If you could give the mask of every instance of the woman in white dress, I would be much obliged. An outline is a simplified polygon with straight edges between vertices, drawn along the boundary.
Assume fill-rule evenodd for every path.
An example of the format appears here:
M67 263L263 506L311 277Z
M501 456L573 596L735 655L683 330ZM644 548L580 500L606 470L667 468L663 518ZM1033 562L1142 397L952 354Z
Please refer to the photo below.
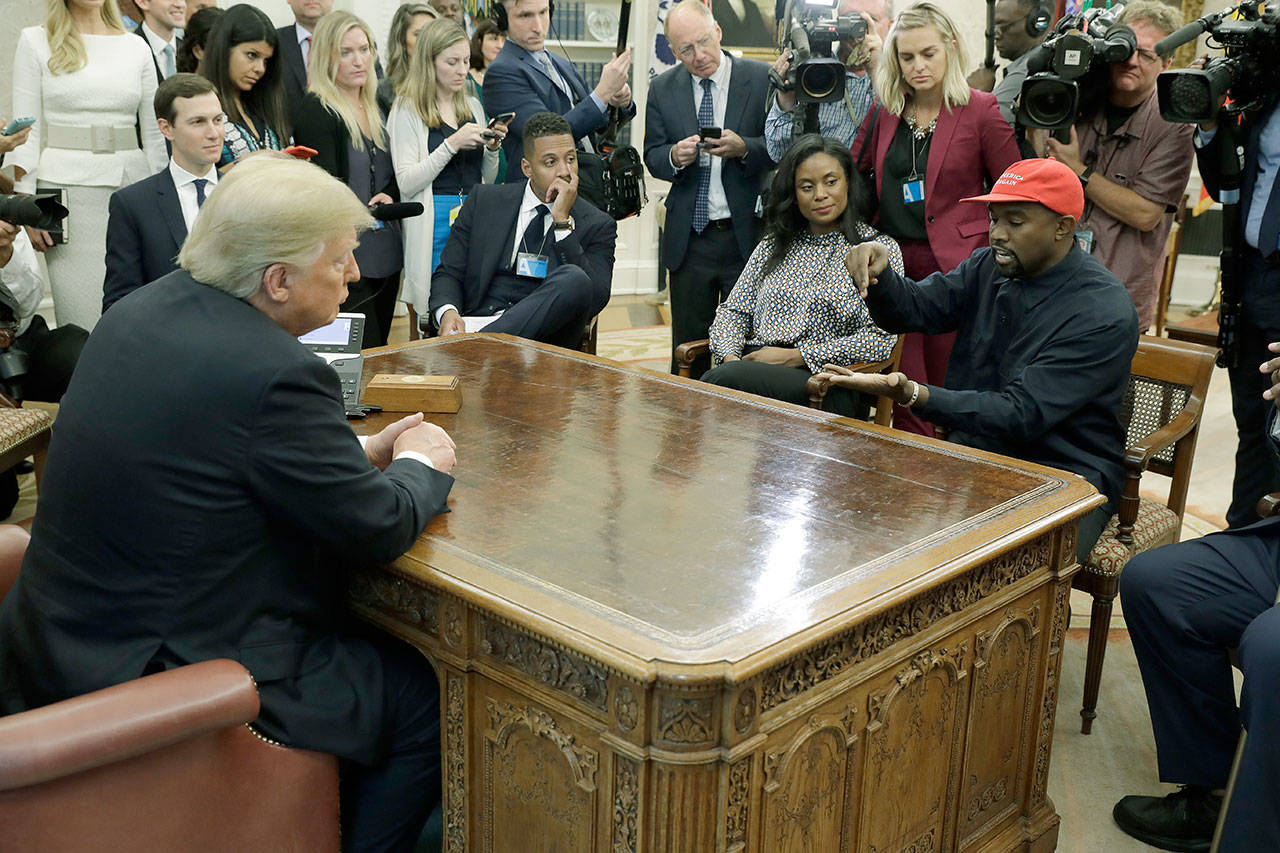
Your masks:
M411 308L410 336L417 339L420 321L417 315L428 310L431 277L453 217L474 184L495 182L505 127L486 128L487 120L479 101L465 92L471 51L465 30L456 21L441 18L428 24L418 36L409 74L397 96L388 122L395 175L403 201L419 201L426 207L423 215L404 220L404 282L401 297Z
M124 30L116 0L49 0L45 25L23 29L19 38L12 77L14 115L36 117L27 141L5 159L14 167L15 191L63 190L70 213L64 225L66 241L55 246L48 232L29 229L34 246L46 253L58 325L74 324L91 330L100 315L105 267L105 235L110 193L165 168L167 153L154 116L153 99L157 85L152 54L146 41Z

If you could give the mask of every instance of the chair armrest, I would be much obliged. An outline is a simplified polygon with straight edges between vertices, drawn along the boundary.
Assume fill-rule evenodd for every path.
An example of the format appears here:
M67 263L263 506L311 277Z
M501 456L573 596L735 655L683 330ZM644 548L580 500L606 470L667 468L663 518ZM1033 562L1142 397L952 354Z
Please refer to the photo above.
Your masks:
M236 661L219 659L176 668L0 719L0 790L25 787L137 756L199 735L252 721L259 713L259 699L251 674Z
M699 357L710 353L709 338L682 343L675 348L675 357L680 376L688 377L693 363Z
M1266 495L1257 502L1255 510L1260 519L1265 519L1280 515L1280 491Z
M1196 426L1199 413L1185 408L1179 414L1166 424L1126 449L1125 465L1132 470L1144 471L1151 459L1183 437Z

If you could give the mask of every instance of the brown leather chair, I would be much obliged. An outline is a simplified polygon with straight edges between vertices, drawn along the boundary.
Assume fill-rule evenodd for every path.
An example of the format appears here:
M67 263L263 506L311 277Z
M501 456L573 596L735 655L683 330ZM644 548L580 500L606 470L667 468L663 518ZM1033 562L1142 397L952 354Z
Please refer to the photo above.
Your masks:
M249 672L233 660L210 660L157 674L0 719L0 850L57 852L86 850L171 851L338 851L339 845L337 760L331 755L283 747L260 736L247 725L260 711L257 691ZM22 529L8 524L0 529L0 598L16 578L27 536Z
M1159 336L1163 336L1171 295L1172 287L1179 255L1189 195L1184 193L1179 204L1166 243L1166 254L1163 261L1163 272L1157 295L1157 303L1152 334Z
M1073 581L1073 586L1093 595L1082 715L1082 732L1088 735L1094 718L1110 620L1122 570L1133 554L1178 541L1201 415L1217 353L1217 349L1145 335L1140 338L1120 416L1127 429L1124 487L1119 507ZM1172 478L1166 503L1139 497L1140 478L1147 470Z
M676 347L675 354L679 375L686 378L690 375L692 364L698 357L706 355L710 352L708 339L683 343ZM898 370L902 352L904 336L899 335L889 358L880 362L858 363L845 366L852 371L862 373L878 373L889 374ZM829 386L825 383L821 382L814 376L805 384L810 407L821 410ZM891 422L893 402L891 397L881 396L876 399L875 423L884 426L889 426Z

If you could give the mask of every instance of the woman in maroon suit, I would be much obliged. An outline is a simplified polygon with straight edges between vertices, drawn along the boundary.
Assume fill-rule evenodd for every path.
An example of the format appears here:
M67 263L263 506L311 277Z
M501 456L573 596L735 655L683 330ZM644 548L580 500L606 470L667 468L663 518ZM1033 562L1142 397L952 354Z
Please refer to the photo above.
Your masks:
M874 225L900 243L908 277L918 281L939 270L949 271L988 241L986 210L978 205L958 205L960 199L984 193L1012 162L1022 159L1010 127L1000 114L995 96L968 88L963 70L969 66L952 20L933 3L919 2L898 14L873 77L879 103L869 112L852 147L860 171L873 171L879 206ZM908 377L926 384L943 384L955 333L931 336L907 334L900 368ZM895 406L894 427L931 436L934 428L904 408Z

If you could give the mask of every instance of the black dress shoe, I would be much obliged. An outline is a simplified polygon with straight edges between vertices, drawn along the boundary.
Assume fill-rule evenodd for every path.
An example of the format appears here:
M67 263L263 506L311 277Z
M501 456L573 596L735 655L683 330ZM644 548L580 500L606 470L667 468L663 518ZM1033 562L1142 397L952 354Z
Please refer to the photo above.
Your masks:
M1113 808L1113 819L1126 834L1160 849L1188 853L1199 853L1210 849L1223 797L1198 786L1186 785L1165 797L1125 796Z

